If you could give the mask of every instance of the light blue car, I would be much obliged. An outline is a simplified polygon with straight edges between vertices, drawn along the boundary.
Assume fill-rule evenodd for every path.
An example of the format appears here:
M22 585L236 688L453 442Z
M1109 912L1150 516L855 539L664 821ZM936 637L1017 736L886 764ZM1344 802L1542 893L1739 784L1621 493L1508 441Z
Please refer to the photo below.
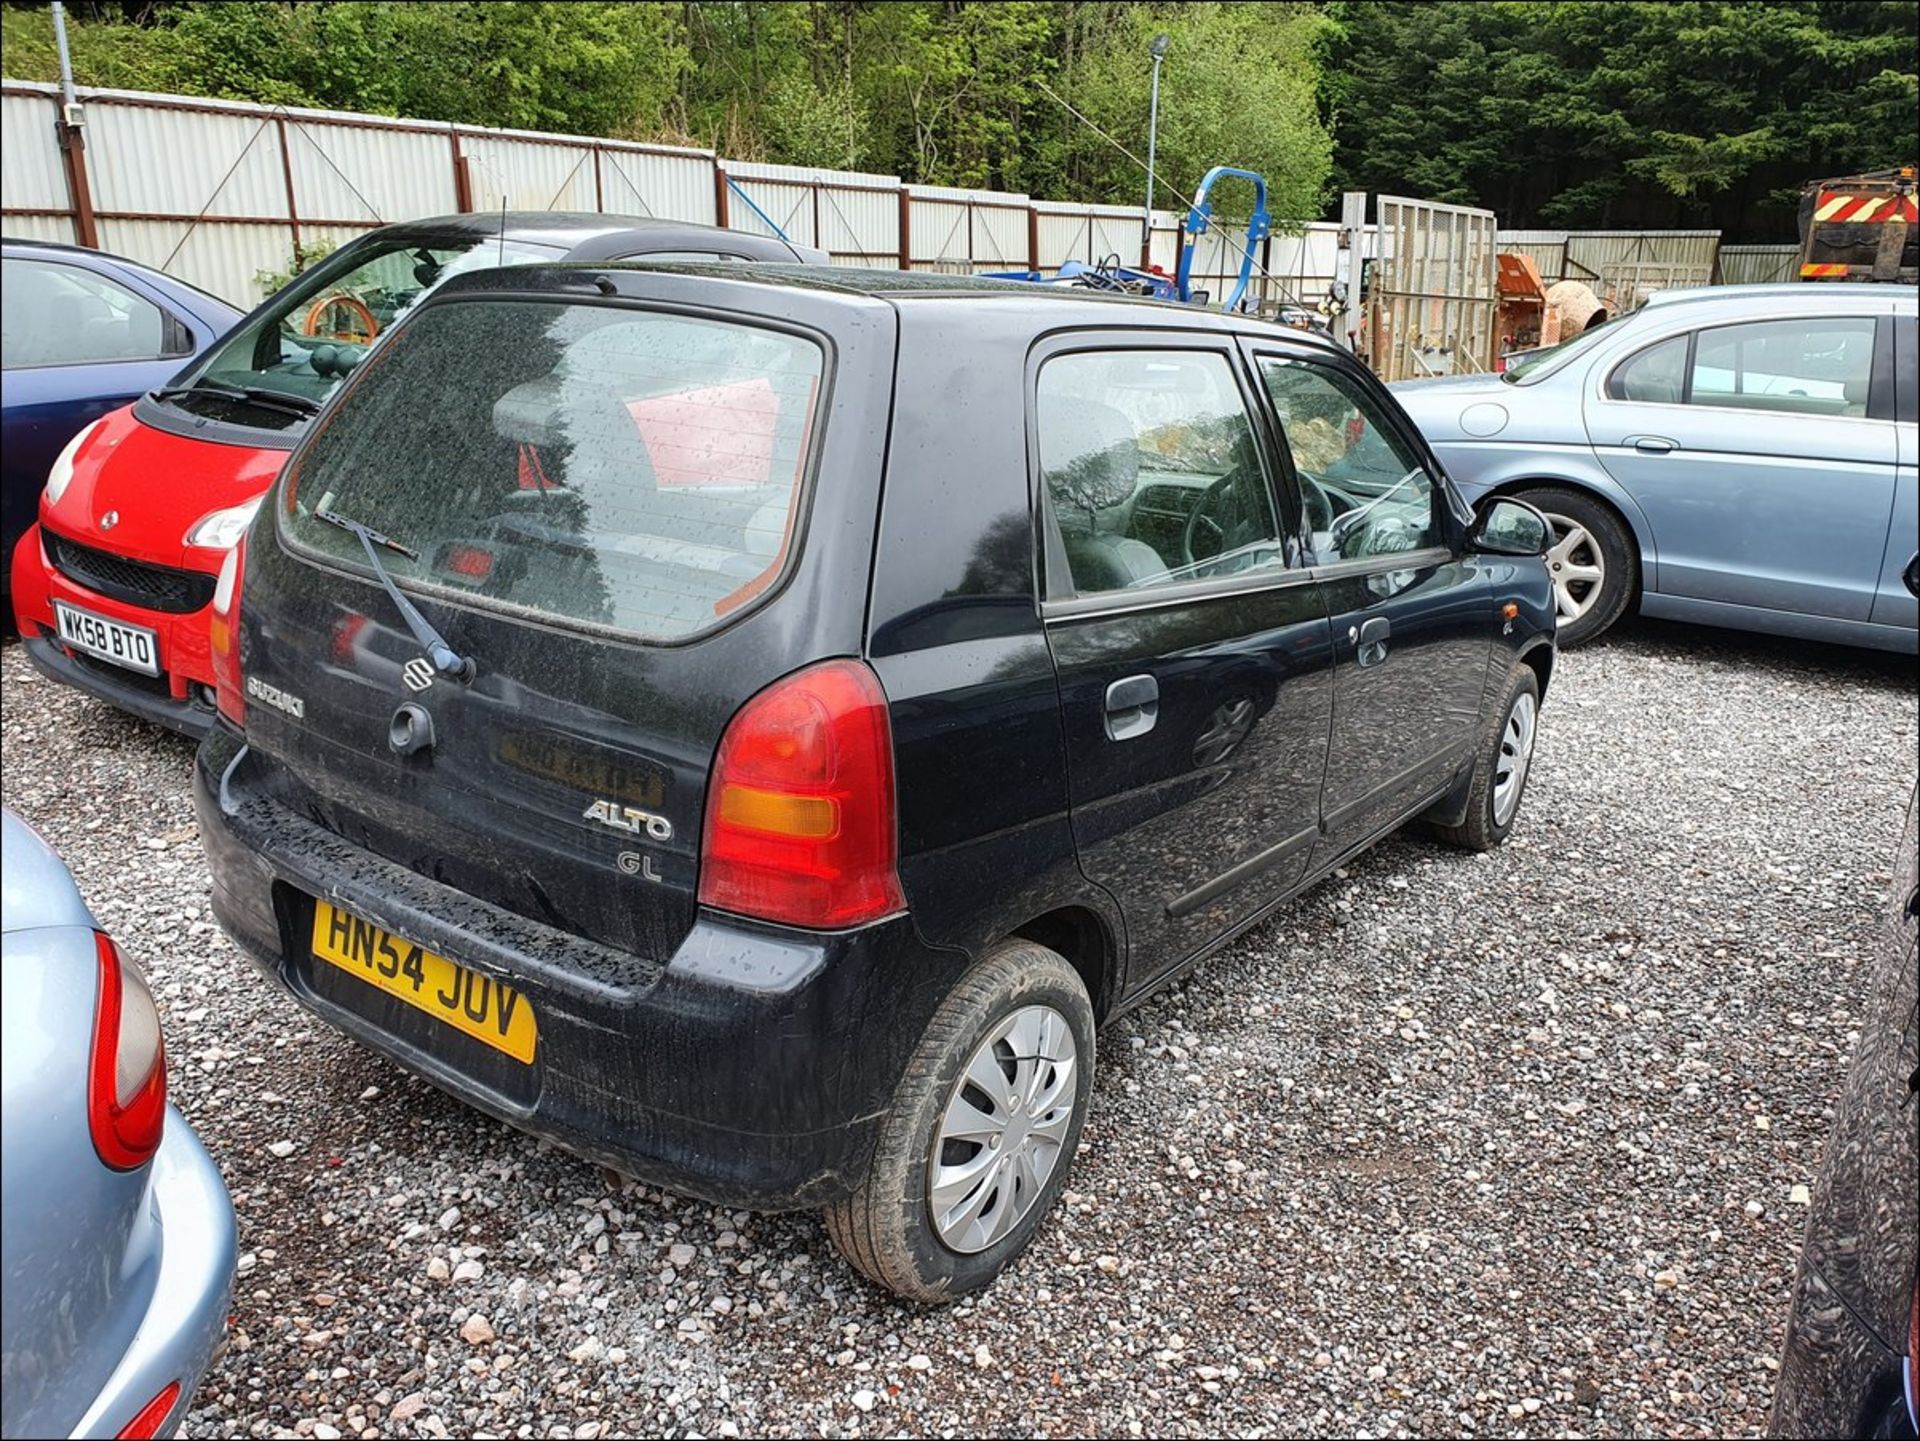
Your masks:
M0 1435L7 1437L149 1437L173 1434L224 1333L237 1252L235 1215L221 1174L179 1113L168 1104L159 1018L142 972L99 930L61 860L9 810L0 818L0 1031L0 1135L4 1233L0 1298Z
M1549 562L1555 585L1562 647L1593 639L1635 604L1644 615L1911 653L1920 650L1920 608L1902 580L1920 549L1916 435L1916 295L1891 285L1789 284L1671 291L1562 345L1530 354L1503 374L1402 382L1391 387L1470 503L1493 491L1520 496L1547 514L1556 531Z

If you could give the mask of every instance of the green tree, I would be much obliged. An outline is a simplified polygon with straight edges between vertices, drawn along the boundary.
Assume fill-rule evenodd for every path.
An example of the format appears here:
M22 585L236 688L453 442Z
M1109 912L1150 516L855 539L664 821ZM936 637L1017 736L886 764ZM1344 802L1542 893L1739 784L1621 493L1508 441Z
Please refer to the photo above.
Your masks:
M1144 175L1136 162L1145 155L1151 79L1148 44L1162 30L1172 38L1163 66L1157 154L1158 205L1174 205L1194 191L1207 168L1222 163L1262 172L1268 180L1270 213L1284 220L1316 219L1322 210L1332 157L1332 138L1316 111L1317 56L1326 22L1317 9L1309 6L1198 3L1122 6L1088 34L1072 79L1070 100L1131 156L1081 126L1068 133L1068 169L1102 196L1130 202L1144 193Z
M802 73L776 77L769 89L760 122L768 157L775 162L843 169L860 169L869 147L869 122L866 108L852 86L833 80L823 89Z
M1684 3L1506 0L1484 5L1335 2L1322 67L1321 104L1336 133L1336 185L1488 205L1510 226L1719 227L1729 239L1790 240L1797 190L1810 179L1913 161L1920 8L1900 0L1688 0Z

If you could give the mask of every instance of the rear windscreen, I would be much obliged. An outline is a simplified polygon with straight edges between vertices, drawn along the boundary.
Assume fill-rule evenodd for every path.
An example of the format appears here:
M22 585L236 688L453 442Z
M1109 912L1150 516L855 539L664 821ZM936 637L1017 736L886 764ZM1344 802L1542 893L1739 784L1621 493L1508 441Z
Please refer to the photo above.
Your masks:
M298 454L287 472L281 507L283 532L300 547L364 570L365 555L355 535L314 518L317 510L357 522L391 539L380 558L399 584L548 618L670 641L713 627L770 587L791 551L825 364L821 347L812 340L768 328L602 305L479 300L427 307L394 335Z

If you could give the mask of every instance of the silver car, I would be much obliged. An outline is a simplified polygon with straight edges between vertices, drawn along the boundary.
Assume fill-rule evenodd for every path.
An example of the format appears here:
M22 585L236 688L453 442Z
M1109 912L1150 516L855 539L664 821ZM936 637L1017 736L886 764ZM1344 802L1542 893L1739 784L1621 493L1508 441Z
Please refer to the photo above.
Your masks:
M1920 609L1901 579L1920 547L1916 491L1916 296L1905 286L1801 284L1721 287L1661 293L1640 309L1496 374L1401 383L1391 387L1470 502L1494 491L1516 495L1547 513L1556 530L1552 566L1562 647L1594 638L1634 604L1645 615L1912 653L1920 649Z
M0 1436L13 1437L146 1437L173 1434L223 1335L235 1269L236 1219L221 1173L167 1097L158 1014L143 974L99 929L58 856L9 810L0 821L0 956L0 1059L3 1213L3 1354L0 1358Z

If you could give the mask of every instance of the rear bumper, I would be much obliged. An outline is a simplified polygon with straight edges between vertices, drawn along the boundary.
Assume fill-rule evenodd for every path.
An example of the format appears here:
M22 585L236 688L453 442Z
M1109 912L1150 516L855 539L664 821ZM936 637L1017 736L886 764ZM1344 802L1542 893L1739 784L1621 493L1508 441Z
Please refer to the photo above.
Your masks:
M197 753L195 795L216 917L270 978L334 1027L490 1115L643 1180L721 1204L768 1210L821 1206L848 1193L864 1167L877 1127L927 1019L968 962L964 953L925 946L907 916L843 934L803 933L704 912L665 965L612 951L439 884L336 836L267 798L246 744L225 727L216 727ZM539 1035L534 1061L525 1067L310 957L303 921L317 895L517 990L533 1008Z
M161 1145L152 1164L150 1186L152 1222L161 1235L159 1267L150 1304L125 1355L73 1433L74 1437L114 1437L169 1385L178 1382L180 1392L158 1434L171 1435L185 1415L224 1335L236 1262L236 1219L222 1175L184 1119L170 1106Z
M154 723L197 739L207 733L215 711L200 698L202 686L210 693L214 681L209 648L209 609L176 614L154 611L99 594L62 575L47 562L37 524L20 537L9 570L14 621L31 660L42 672ZM161 676L155 678L80 656L56 639L55 599L107 618L155 632Z

